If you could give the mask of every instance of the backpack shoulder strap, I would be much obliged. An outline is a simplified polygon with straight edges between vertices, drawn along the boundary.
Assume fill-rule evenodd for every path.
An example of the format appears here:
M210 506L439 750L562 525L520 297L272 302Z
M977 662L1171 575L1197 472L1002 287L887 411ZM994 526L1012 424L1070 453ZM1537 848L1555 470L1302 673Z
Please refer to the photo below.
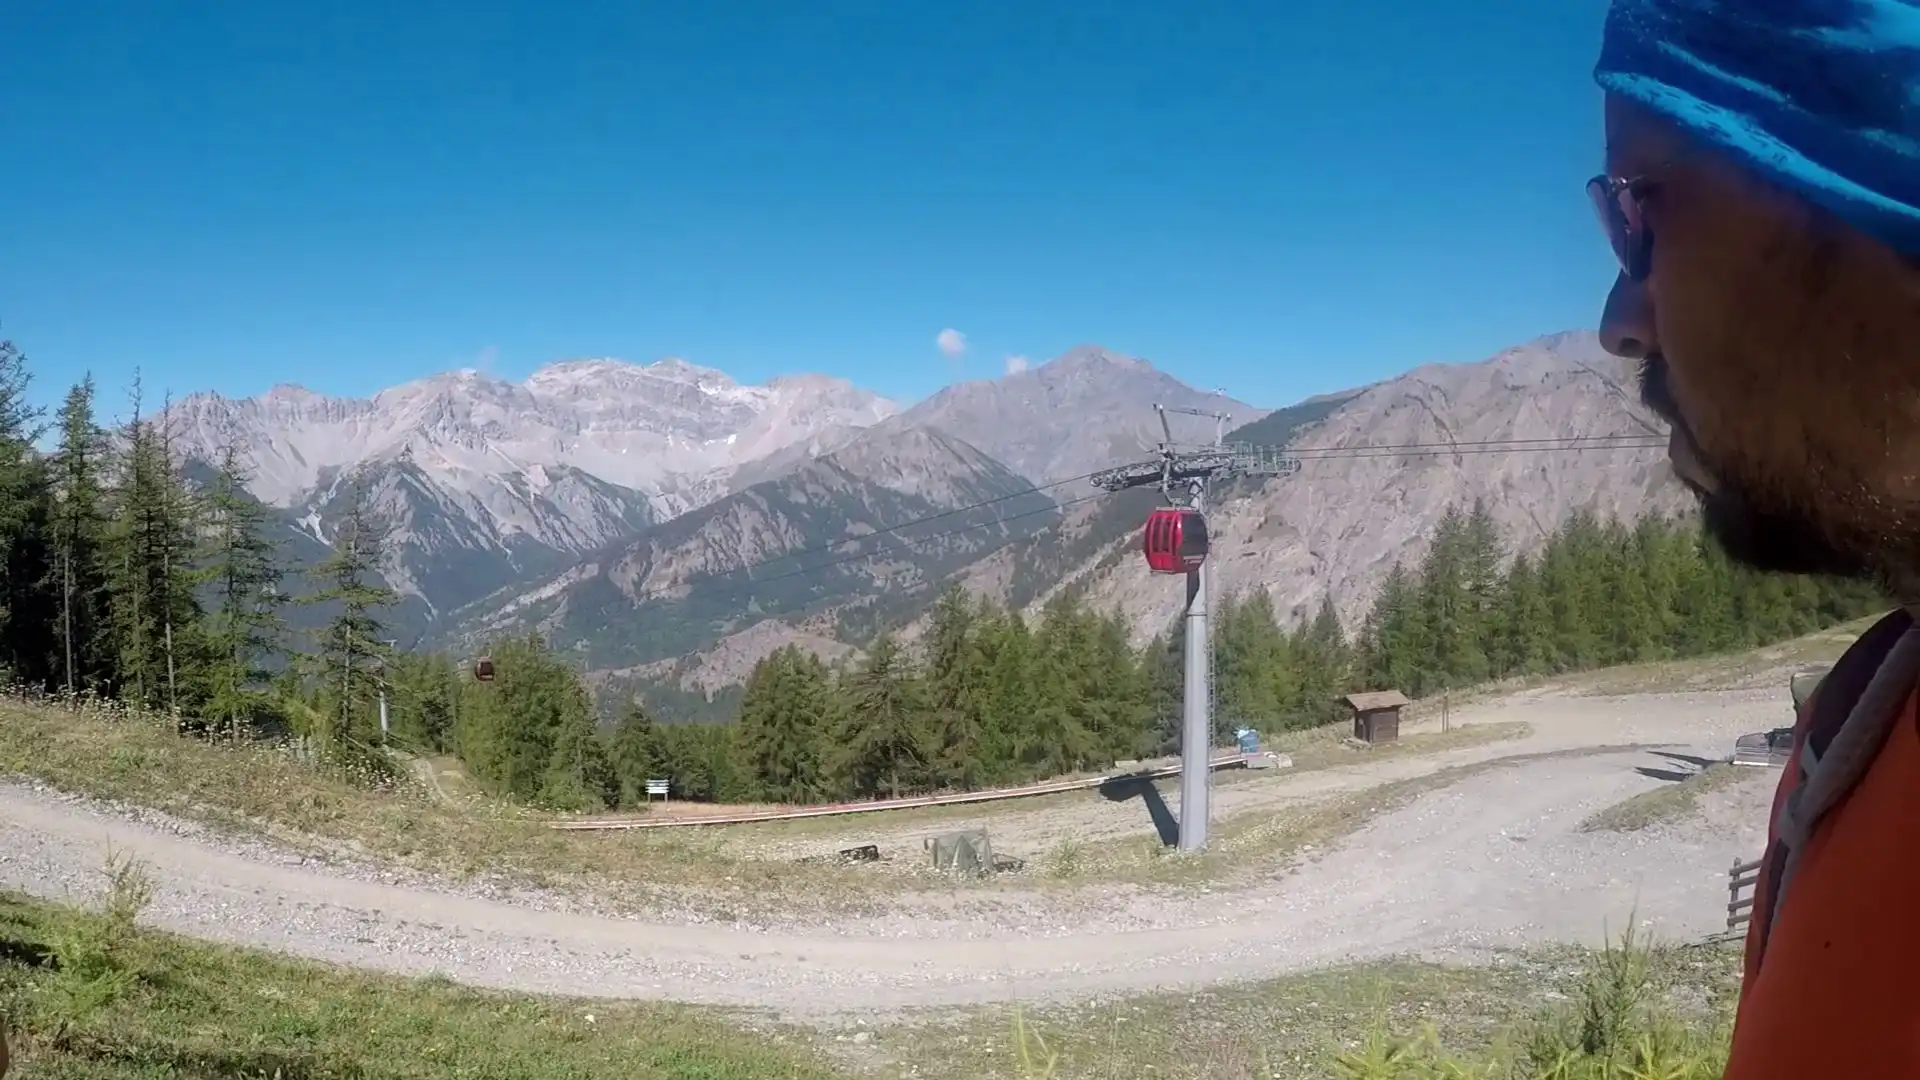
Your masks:
M1814 761L1823 756L1897 641L1914 623L1913 616L1904 609L1897 609L1880 619L1849 647L1814 689L1796 721L1795 742L1803 751L1812 748Z
M1788 846L1777 833L1781 809L1817 767L1895 645L1914 624L1914 617L1904 609L1896 609L1879 620L1853 643L1814 688L1795 720L1793 750L1777 794L1768 848L1755 888L1747 948L1747 975L1757 972L1766 944L1787 866Z

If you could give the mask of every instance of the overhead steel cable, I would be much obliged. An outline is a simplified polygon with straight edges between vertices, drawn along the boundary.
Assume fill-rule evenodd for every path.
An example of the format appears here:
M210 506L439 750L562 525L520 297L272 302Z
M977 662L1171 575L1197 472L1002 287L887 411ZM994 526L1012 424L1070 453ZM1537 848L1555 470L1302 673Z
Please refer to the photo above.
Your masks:
M998 518L994 521L974 523L925 537L901 539L909 543L931 542L1041 514L1061 511L1074 506L1105 498L1107 493L1101 492L1075 498L1059 503ZM762 585L807 575L830 568L880 556L886 553L879 551L853 553L829 561L768 577L751 579L753 585ZM762 566L789 557L789 555L751 565Z
M1493 439L1391 444L1362 444L1288 451L1287 455L1305 462L1383 457L1442 457L1462 454L1523 453L1663 448L1668 444L1635 434L1517 439ZM834 555L844 548L899 534L922 524L947 519L1089 479L1105 469L1040 484L981 501L900 522L856 536L793 551L688 580L689 586L745 574L752 585L770 584L885 554L880 550L845 553L839 557L765 577L753 577L754 571L786 561L802 559L810 555ZM928 543L1075 506L1102 498L1103 492L981 522L975 522L922 537L899 537L906 544Z

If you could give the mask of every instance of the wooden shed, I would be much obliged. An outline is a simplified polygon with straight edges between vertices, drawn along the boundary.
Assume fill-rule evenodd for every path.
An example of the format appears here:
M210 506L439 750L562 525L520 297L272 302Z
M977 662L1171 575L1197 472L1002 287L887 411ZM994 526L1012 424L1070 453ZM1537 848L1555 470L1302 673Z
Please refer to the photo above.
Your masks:
M1396 689L1347 695L1344 699L1354 713L1353 738L1371 745L1394 742L1399 738L1400 712L1410 701Z

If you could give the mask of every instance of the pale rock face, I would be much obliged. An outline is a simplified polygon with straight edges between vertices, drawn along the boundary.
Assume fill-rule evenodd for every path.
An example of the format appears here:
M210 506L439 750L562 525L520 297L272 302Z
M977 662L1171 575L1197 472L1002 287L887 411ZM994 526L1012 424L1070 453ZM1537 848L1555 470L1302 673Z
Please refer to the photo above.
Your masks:
M642 366L604 359L556 362L517 384L465 370L425 378L361 399L330 398L290 385L244 401L197 394L172 406L176 447L204 461L234 439L254 471L253 493L286 511L294 528L324 542L333 534L344 476L362 469L376 507L395 527L387 574L394 586L427 602L443 640L534 630L593 645L605 666L624 676L660 675L707 692L743 677L755 660L787 641L835 658L860 645L875 621L835 622L846 611L885 611L886 626L913 618L911 589L930 591L947 577L1033 612L1069 583L1094 607L1121 610L1141 641L1167 628L1183 606L1182 581L1148 574L1137 553L1138 525L1104 500L1069 506L1055 525L1050 504L1094 494L1087 482L1053 483L1149 455L1162 436L1152 405L1231 413L1230 431L1269 413L1183 384L1142 361L1090 346L1003 379L957 384L906 410L837 378L800 374L753 387L676 359ZM1664 427L1637 404L1631 371L1582 332L1542 339L1476 364L1430 366L1327 401L1287 439L1310 457L1297 475L1222 490L1209 511L1215 593L1266 589L1283 615L1308 617L1327 595L1354 631L1393 561L1416 562L1445 507L1484 497L1515 550L1530 549L1579 507L1628 519L1693 509L1658 448L1482 453L1473 442L1606 435L1664 440ZM884 554L829 568L801 583L736 571L846 542L930 513L957 511L989 502L982 528L950 536L869 545ZM1312 449L1452 442L1458 451L1310 458ZM1211 442L1212 421L1175 415L1176 441ZM818 605L776 600L802 585L821 590Z
M360 469L369 477L374 504L394 527L390 577L394 586L444 610L477 596L449 580L436 596L423 567L456 548L493 552L506 563L482 574L490 587L504 577L544 570L555 553L584 554L727 494L733 472L810 440L859 430L898 414L898 405L838 379L821 376L782 377L761 386L741 386L722 373L671 359L645 366L598 358L551 364L517 384L466 370L430 376L363 398L333 398L286 384L249 400L198 393L174 404L169 417L182 455L210 462L229 441L242 448L254 496L291 512L304 531L324 541L324 523L343 476Z
M946 430L1037 483L1049 483L1147 457L1165 437L1153 404L1231 414L1229 428L1251 423L1269 412L1217 394L1195 389L1152 367L1148 362L1090 345L1079 346L1048 363L997 379L966 382L946 388L901 414L903 422ZM1213 421L1176 413L1169 418L1176 442L1212 442L1217 426Z
M187 452L207 455L230 438L238 438L254 471L254 494L275 506L291 506L320 484L324 472L409 457L427 473L462 488L545 466L568 466L615 485L644 492L668 515L685 510L686 489L716 473L758 459L830 428L863 428L898 413L896 404L837 379L820 376L778 378L763 386L740 386L724 374L671 359L644 366L609 360L567 361L546 366L521 383L502 382L469 370L430 376L363 399L329 398L295 386L281 386L255 399L232 400L211 394L195 394L174 405L175 430Z
M1630 521L1649 514L1687 514L1695 507L1664 461L1665 426L1638 404L1632 366L1604 354L1591 334L1573 333L1541 339L1474 364L1426 366L1355 392L1327 396L1325 417L1295 432L1287 441L1303 455L1303 469L1294 476L1222 489L1209 510L1214 595L1264 589L1284 618L1308 618L1329 595L1350 633L1358 630L1384 576L1397 559L1415 567L1447 506L1485 499L1514 554L1533 550L1577 508ZM1045 603L1068 585L1082 589L1087 604L1123 613L1138 644L1169 628L1184 607L1184 579L1149 574L1139 553L1139 521L1154 500L1145 494L1118 505L1109 497L1071 507L1036 541L1005 546L968 564L955 576L966 588L1038 616ZM784 624L784 638L761 623L662 672L709 691L723 672L744 679L753 656L769 641L792 640L819 651L798 623ZM1486 447L1488 440L1561 440L1585 436L1626 436L1635 447L1522 451ZM911 644L926 630L925 611L909 621L900 636ZM1424 446L1422 450L1352 455L1347 448ZM1054 497L1066 500L1094 490L1084 482L1055 489ZM1313 452L1337 448L1340 454L1316 459ZM1084 553L1062 563L1063 548Z
M1446 507L1484 498L1513 550L1533 550L1576 509L1632 521L1649 514L1687 514L1694 502L1672 475L1662 448L1476 452L1471 444L1484 441L1618 435L1665 444L1666 426L1638 403L1632 367L1602 352L1591 334L1574 333L1543 339L1476 364L1425 366L1360 393L1293 444L1301 451L1339 447L1461 443L1460 450L1303 460L1302 471L1209 507L1213 593L1266 589L1282 617L1309 618L1328 594L1350 632L1357 630L1387 572L1397 559L1415 566ZM1092 576L1087 600L1125 612L1141 641L1170 626L1184 606L1184 584L1178 577L1151 575L1137 555ZM1136 546L1137 535L1117 542Z

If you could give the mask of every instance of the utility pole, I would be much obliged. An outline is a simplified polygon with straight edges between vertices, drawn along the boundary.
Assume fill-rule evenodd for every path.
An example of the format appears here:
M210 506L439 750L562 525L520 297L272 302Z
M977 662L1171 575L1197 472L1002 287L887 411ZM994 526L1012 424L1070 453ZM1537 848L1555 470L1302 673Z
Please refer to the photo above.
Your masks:
M1091 479L1094 485L1110 492L1145 486L1158 486L1171 504L1202 514L1212 480L1238 477L1290 475L1300 469L1299 459L1285 455L1282 448L1223 442L1229 413L1156 405L1165 437L1159 448L1159 458L1096 473ZM1178 849L1194 853L1206 847L1209 817L1211 729L1209 579L1208 560L1188 572L1184 639L1183 720L1181 738L1180 803ZM1182 447L1173 440L1167 413L1178 413L1215 419L1216 435L1211 445Z
M387 666L383 660L380 667L379 680L377 684L379 721L382 745L386 744L390 730L387 691ZM391 650L397 647L397 639L386 639L384 643Z

